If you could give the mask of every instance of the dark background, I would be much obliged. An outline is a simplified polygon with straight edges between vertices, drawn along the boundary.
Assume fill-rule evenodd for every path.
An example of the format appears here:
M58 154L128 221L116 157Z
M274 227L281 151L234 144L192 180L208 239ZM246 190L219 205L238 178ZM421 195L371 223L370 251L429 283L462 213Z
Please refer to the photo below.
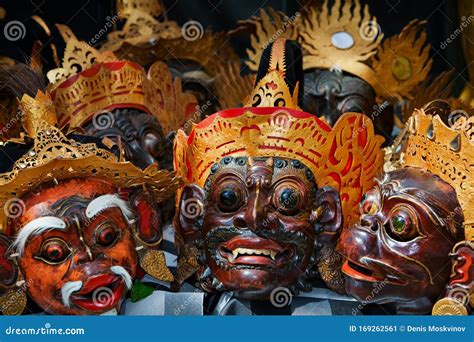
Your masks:
M33 41L38 38L45 42L53 40L61 53L62 41L54 29L51 38L47 38L44 33L30 17L35 14L43 18L52 30L55 22L67 24L79 38L88 41L104 26L108 16L113 16L115 12L115 0L1 0L0 5L4 10L5 16L0 22L0 55L6 56L22 61L30 54ZM457 70L456 84L458 92L468 78L466 67L461 45L461 36L459 36L443 50L439 46L460 26L456 0L360 0L369 4L371 14L376 16L386 37L399 33L407 23L416 18L428 20L427 29L428 38L433 48L431 52L434 62L432 71L436 73L453 68ZM258 14L258 10L263 7L269 7L286 12L290 16L301 9L301 5L308 5L310 0L287 1L283 0L164 0L167 17L181 25L189 20L197 20L205 27L212 27L214 31L235 29L237 21ZM19 20L26 25L26 36L21 40L14 42L6 40L3 33L4 24L12 20ZM232 39L232 44L241 57L245 57L245 49L250 41L244 36ZM48 55L49 49L45 49L44 60L47 69L54 67L51 55Z

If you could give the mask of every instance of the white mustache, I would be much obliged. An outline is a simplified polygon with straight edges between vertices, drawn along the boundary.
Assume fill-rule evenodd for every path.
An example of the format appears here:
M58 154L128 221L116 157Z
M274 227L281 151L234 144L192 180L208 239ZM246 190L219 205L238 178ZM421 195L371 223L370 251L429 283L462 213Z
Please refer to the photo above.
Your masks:
M73 282L68 282L64 284L61 288L61 296L64 307L70 308L71 306L70 297L73 293L81 290L83 286L83 281L75 281ZM127 288L130 290L133 284L132 277L128 271L124 267L120 266L112 266L110 269L112 273L113 273L121 277Z
M113 273L121 277L125 284L129 290L131 289L133 284L132 280L132 276L130 274L124 267L120 266L113 266L110 268Z
M72 307L71 306L70 301L70 296L75 292L80 291L83 285L83 281L75 281L73 282L68 282L63 285L61 289L61 296L63 304L68 308Z

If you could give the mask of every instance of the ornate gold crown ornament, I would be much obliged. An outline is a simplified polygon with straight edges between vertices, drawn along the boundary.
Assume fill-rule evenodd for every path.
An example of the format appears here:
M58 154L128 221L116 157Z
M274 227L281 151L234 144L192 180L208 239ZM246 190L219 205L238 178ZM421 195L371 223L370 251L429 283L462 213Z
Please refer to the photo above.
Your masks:
M190 21L181 28L176 22L157 17L163 13L163 7L157 2L146 0L137 1L133 0L119 0L117 8L119 16L125 21L122 29L109 33L107 37L107 42L101 47L101 51L112 51L122 59L133 61L145 67L157 61L165 61L178 59L189 60L199 63L213 78L229 61L239 61L238 57L230 46L224 33L215 33L204 30L200 23Z
M194 126L189 136L180 130L175 138L174 155L175 169L180 176L189 183L195 183L202 187L210 173L211 166L225 156L278 157L297 159L304 163L314 174L318 187L329 185L339 190L343 207L346 226L359 217L359 203L362 196L374 183L374 178L381 170L383 162L383 153L380 147L383 141L382 137L375 135L371 120L364 115L352 113L345 113L332 129L323 121L311 114L291 109L262 107L251 108L231 109L216 113Z
M279 38L272 44L267 72L256 85L249 103L252 107L230 109L215 113L198 124L194 124L188 137L181 129L176 135L174 149L174 167L178 175L188 182L203 187L211 171L212 166L226 156L259 157L280 157L300 160L312 171L318 187L331 186L340 192L346 226L355 221L359 215L359 202L365 192L374 185L376 174L381 171L383 163L382 137L374 134L374 129L371 119L361 114L345 113L332 128L324 121L311 114L303 112L298 108L298 84L296 84L292 95L285 80L286 64L285 56L286 38Z
M34 132L34 146L30 151L14 163L12 170L0 175L0 203L4 203L11 198L17 198L38 185L48 181L66 179L77 177L97 177L108 181L120 188L125 188L146 185L156 196L157 201L160 202L172 196L179 186L179 179L175 174L165 170L159 170L156 165L151 165L143 171L131 163L120 161L114 154L99 148L94 143L81 144L65 137L61 131L46 120L53 120L51 113L51 100L48 94L39 92L35 99L24 95L21 101L21 107L24 111L24 124L29 133ZM0 232L6 229L7 220L6 211L0 210ZM44 118L39 115L45 114Z
M177 129L184 124L189 114L193 112L197 102L193 95L181 92L181 83L179 79L173 80L171 73L165 63L157 62L152 65L147 75L141 65L128 61L120 61L111 53L101 53L84 42L78 41L69 28L63 25L57 26L66 42L66 46L62 67L48 72L48 77L51 83L49 88L57 111L59 128L63 129L67 126L71 129L79 127L93 119L94 115L101 111L127 107L137 108L155 116L162 126L165 134Z
M300 41L304 51L303 65L306 71L315 68L328 69L337 68L356 76L367 82L375 91L379 99L384 98L391 98L399 100L413 98L412 91L415 86L426 78L432 63L429 57L429 45L426 41L426 35L422 28L425 22L416 20L408 24L399 35L394 36L382 41L383 35L375 17L371 16L367 5L361 7L360 0L342 2L338 0L330 8L329 1L325 0L322 6L316 10L312 8L304 15L295 19L292 25L285 25L283 14L269 9L269 14L262 11L260 20L253 20L257 31L251 38L251 49L247 50L249 58L247 64L251 70L256 71L260 57L265 45L272 41L274 36L283 28L287 37Z
M298 90L299 86L298 82L295 86L292 94L285 80L286 67L285 52L285 38L278 38L272 46L268 71L264 77L260 79L244 106L249 107L283 107L293 109L302 110L298 105Z
M426 170L438 176L454 188L464 214L464 225L466 240L474 242L474 168L472 163L474 159L474 138L472 134L472 128L474 121L474 116L466 120L463 125L453 128L446 125L438 115L434 116L428 115L422 110L416 110L407 123L408 130L408 138L402 166L418 167Z

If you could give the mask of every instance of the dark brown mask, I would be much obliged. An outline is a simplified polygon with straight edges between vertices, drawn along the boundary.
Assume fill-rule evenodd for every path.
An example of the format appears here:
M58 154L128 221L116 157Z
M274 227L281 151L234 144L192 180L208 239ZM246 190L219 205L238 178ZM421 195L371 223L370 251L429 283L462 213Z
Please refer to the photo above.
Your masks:
M167 140L158 121L154 116L139 110L130 108L124 109L116 109L96 115L92 121L83 127L87 135L102 138L107 137L123 147L125 159L131 162L142 169L154 163L159 164L161 168L171 168L172 143Z
M179 231L184 237L185 242L201 240L202 258L205 267L200 276L201 286L207 290L226 290L233 291L240 297L260 299L267 299L273 290L279 287L287 287L295 292L299 289L307 290L309 286L306 280L311 268L316 261L315 254L319 247L317 243L317 235L319 227L313 214L320 205L318 201L323 197L325 202L330 197L337 198L337 192L327 189L324 197L320 195L311 172L298 160L267 158L226 157L212 167L210 175L203 189L195 185L185 187L179 206L178 221ZM199 216L191 210L192 204L203 203L203 209Z
M387 173L381 184L365 194L361 202L361 217L359 223L342 232L339 248L345 259L342 270L346 276L346 292L363 302L394 303L398 312L409 312L424 313L429 312L434 302L443 291L445 285L449 279L451 268L449 254L455 243L462 239L463 214L453 188L435 175L415 168L406 168Z

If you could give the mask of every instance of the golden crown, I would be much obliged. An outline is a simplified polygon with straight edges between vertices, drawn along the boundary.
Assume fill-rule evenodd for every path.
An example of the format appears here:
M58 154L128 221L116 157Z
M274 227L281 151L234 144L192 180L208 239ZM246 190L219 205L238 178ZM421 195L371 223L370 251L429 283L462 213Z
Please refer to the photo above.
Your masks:
M256 71L263 47L274 39L273 37L283 30L288 38L300 40L304 51L303 65L305 70L316 68L328 69L338 68L362 79L371 85L380 98L394 98L399 99L412 98L412 89L427 76L432 63L429 57L429 45L426 41L426 34L422 30L424 22L415 20L408 24L399 35L394 36L382 42L383 35L375 17L371 16L367 5L361 7L360 0L346 1L342 4L340 0L336 0L333 6L329 6L329 0L325 0L321 7L317 9L310 9L305 17L298 15L288 24L291 18L283 17L282 13L274 11L261 12L261 20L253 19L252 23L256 26L256 33L251 38L251 49L247 50L249 59L247 63L251 70Z
M463 116L450 127L445 124L438 115L433 116L425 113L424 110L416 110L407 123L408 133L408 138L402 166L419 167L437 175L455 189L460 204L464 214L464 223L466 240L474 240L474 169L472 163L474 159L474 136L473 132L474 122L474 117L467 118Z
M193 95L182 92L180 79L173 80L171 73L164 63L156 62L151 66L147 75L139 64L128 61L118 61L113 54L100 53L84 42L79 42L70 29L63 25L57 25L67 43L63 60L63 67L48 72L48 77L51 83L50 89L57 111L59 127L62 129L68 126L72 128L80 127L93 119L96 114L104 110L110 110L116 108L130 107L140 109L155 116L161 124L165 134L175 130L182 126L190 113L194 111L197 101Z
M230 61L240 61L230 45L225 33L214 33L204 29L200 23L191 20L180 27L175 21L155 19L163 13L163 8L157 1L145 0L118 0L117 5L118 14L124 21L122 29L114 31L108 34L106 43L101 47L101 51L112 51L121 58L133 61L141 65L146 66L156 61L166 61L174 59L190 60L199 63L210 75L215 76Z
M295 87L292 95L289 88L289 87L285 80L286 67L285 52L285 48L286 38L278 38L273 44L271 50L269 67L265 76L261 79L259 81L252 92L245 105L247 107L282 107L301 110L298 105L298 82Z
M6 206L11 200L19 197L39 184L52 180L59 180L74 177L97 177L108 181L119 187L131 187L145 185L156 195L157 201L161 202L173 195L179 185L179 179L172 173L165 170L159 170L156 165L151 165L143 171L130 163L121 161L113 154L103 149L99 148L93 143L82 144L65 137L61 131L46 120L54 121L50 111L50 100L49 95L40 92L34 99L25 94L21 101L21 107L25 109L24 114L24 125L34 133L34 146L29 152L15 162L11 171L0 174L0 201L4 206L6 210L0 210L0 232L6 228L9 212ZM44 118L40 117L41 113L46 114Z
M176 136L174 150L174 165L178 175L189 182L203 186L210 172L211 166L225 156L278 157L297 159L304 163L313 173L319 187L327 185L335 187L340 193L346 225L354 222L359 215L359 203L363 193L374 185L374 178L381 170L383 162L383 153L381 149L383 138L375 134L371 120L364 115L346 112L331 129L325 122L310 114L292 109L261 107L232 109L216 113L194 126L188 137L181 129Z
M66 80L70 77L76 75L94 65L92 64L110 61L116 61L117 59L113 53L109 51L103 52L98 51L85 42L78 40L68 26L60 24L56 24L57 27L63 39L66 43L64 54L61 67L51 70L46 74L51 84L58 84Z

